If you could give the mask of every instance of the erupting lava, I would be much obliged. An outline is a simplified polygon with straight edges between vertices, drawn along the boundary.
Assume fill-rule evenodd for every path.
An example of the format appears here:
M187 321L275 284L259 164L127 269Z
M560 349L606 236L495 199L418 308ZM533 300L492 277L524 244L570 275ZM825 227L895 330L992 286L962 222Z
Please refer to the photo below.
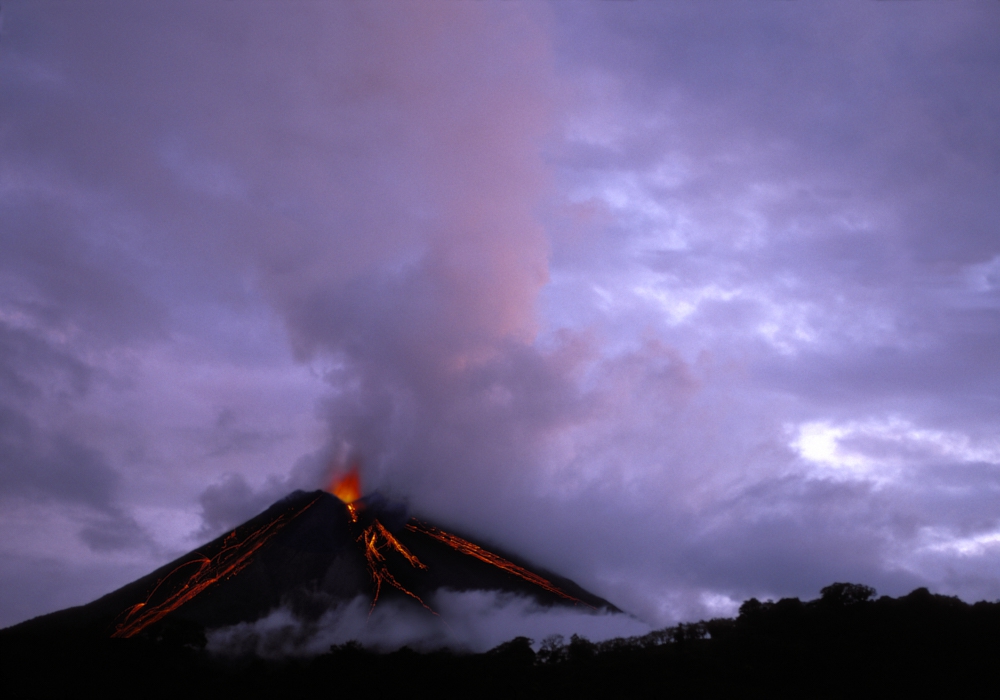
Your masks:
M400 584L389 570L383 550L394 550L403 556L412 567L426 570L426 566L389 532L378 520L374 519L356 539L363 546L369 573L375 585L375 589L370 612L374 610L384 583L391 585L419 602L430 611L434 612L420 597ZM464 539L411 518L405 528L410 531L430 537L460 552L496 567L574 603L583 602L566 593L544 578ZM357 468L353 467L347 474L332 482L328 491L342 500L347 506L352 523L358 523L358 513L355 501L361 498L360 479Z
M526 581L573 602L587 604L566 593L544 578L466 540L412 518L405 528L411 531L427 535L445 544L462 553L476 558L521 578Z
M374 609L385 582L416 600L429 611L437 615L421 598L400 583L389 570L383 550L393 550L402 555L411 566L420 569L428 568L388 531L378 520L374 519L356 539L362 545L368 570L375 586L369 616ZM330 484L328 491L345 503L352 523L358 523L358 509L355 502L361 498L360 479L357 467L353 467L348 473Z
M314 504L317 498L297 510L284 513L239 540L236 529L226 537L221 550L212 557L202 556L184 563L159 580L146 599L125 611L123 619L117 625L111 636L115 638L126 638L134 636L150 625L160 620L217 582L235 575L245 568L259 549L290 522ZM154 604L153 599L169 586L173 588L162 601ZM194 568L183 580L175 581L182 570Z
M425 608L436 615L437 613L432 609L417 595L400 584L388 569L382 550L390 548L402 555L413 567L426 570L426 566L392 535L379 521L375 520L372 525L365 529L358 541L363 543L365 556L370 574L375 584L375 591L369 612L369 616L376 606L383 582L387 583L416 600Z
M356 501L361 498L360 478L358 469L355 465L347 474L340 478L332 481L327 491L335 496L345 503L352 523L356 523L358 518Z
M345 503L352 523L357 523L357 508L354 503L361 498L360 476L357 466L353 466L348 473L339 479L335 478L328 487L327 491L335 496Z
M360 476L357 467L352 467L350 471L345 475L332 481L327 491L337 497L346 504L350 504L361 498Z
M113 623L112 637L125 638L132 637L166 617L218 582L235 576L248 567L260 550L292 521L322 499L330 499L325 495L292 494L290 502L275 505L278 514L260 527L240 526L223 539L209 546L213 554L195 553L155 583L145 599L126 608ZM388 585L415 600L434 615L438 614L400 580L424 593L425 580L413 571L427 571L428 567L379 520L398 511L381 509L385 501L376 495L362 500L359 474L356 466L329 485L327 491L345 504L349 517L349 535L344 546L349 546L352 538L360 548L373 586L370 615ZM403 527L407 532L399 535L431 562L440 550L437 545L419 540L426 538L498 569L574 604L591 605L565 592L550 581L467 540L412 518ZM325 509L336 508L332 499L317 508L320 512Z

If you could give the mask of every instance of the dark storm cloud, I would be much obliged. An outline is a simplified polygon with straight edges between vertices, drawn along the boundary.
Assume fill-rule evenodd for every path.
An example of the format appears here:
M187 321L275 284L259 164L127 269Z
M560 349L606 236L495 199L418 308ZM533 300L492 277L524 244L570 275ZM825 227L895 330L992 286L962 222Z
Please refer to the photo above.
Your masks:
M108 516L95 520L80 530L80 538L93 550L97 552L123 550L141 547L148 547L151 543L150 539L137 522L126 514L119 512L113 512Z
M244 479L238 475L228 475L221 483L211 485L201 494L202 516L205 528L213 533L243 522L262 510L270 504L266 496L262 498L258 497Z
M67 562L63 557L44 557L37 555L6 555L0 559L0 584L4 591L4 606L0 624L6 626L35 616L44 611L84 604L106 593L108 581L118 579L128 580L147 573L142 566L130 566L117 563L89 563Z
M68 397L85 393L91 381L92 369L76 357L29 330L10 323L4 323L0 328L0 349L4 362L0 369L0 385L6 398L27 401L49 394L62 395Z
M6 493L35 493L59 499L80 502L99 508L106 508L110 504L117 476L98 454L64 435L38 434L27 417L8 410L3 412L3 485Z
M216 457L231 453L253 453L273 443L282 441L289 436L279 433L250 429L240 424L239 418L233 409L228 407L220 410L215 422L209 457Z
M150 299L132 276L136 272L127 268L131 262L118 251L112 236L92 230L103 225L95 222L92 213L66 204L51 192L18 192L16 187L5 198L5 221L0 243L0 265L7 313L20 313L46 328L67 331L80 329L103 342L115 343L162 334L163 308Z
M58 406L68 409L89 389L92 369L70 354L28 331L3 324L0 328L0 502L7 506L26 501L57 507L84 506L88 513L78 533L82 541L95 551L128 549L148 545L148 538L141 527L121 509L117 498L121 477L101 451L93 448L69 427L54 426L44 416Z
M2 495L35 496L86 504L101 511L111 506L118 476L99 452L90 448L68 432L40 425L32 410L40 404L71 404L75 398L87 392L91 380L92 368L65 350L26 329L0 324L0 458L0 486Z

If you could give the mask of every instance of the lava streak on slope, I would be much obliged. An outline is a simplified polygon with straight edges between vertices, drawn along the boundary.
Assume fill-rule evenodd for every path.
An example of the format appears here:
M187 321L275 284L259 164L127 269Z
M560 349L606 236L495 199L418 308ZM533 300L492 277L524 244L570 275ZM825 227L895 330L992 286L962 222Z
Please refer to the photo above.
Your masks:
M436 615L437 613L432 609L417 595L403 586L392 574L389 570L382 550L389 549L394 550L400 554L415 568L426 570L426 566L391 534L377 519L371 523L357 540L363 544L368 569L375 585L375 590L369 614L374 610L380 594L383 583L387 583L416 600L425 608Z
M426 566L389 532L377 518L373 517L357 539L363 548L369 573L375 585L375 589L370 612L374 610L383 586L387 583L416 600L427 609L434 612L420 597L402 585L392 573L383 551L396 551L414 568L426 570ZM405 527L409 530L432 538L463 554L473 557L576 604L591 606L563 591L546 579L462 538L411 518ZM331 482L327 490L345 503L352 525L357 525L364 502L356 503L361 497L359 472L355 466L347 474Z
M374 611L384 584L389 584L417 601L434 615L438 614L417 595L402 585L389 569L384 551L394 551L399 554L414 568L426 570L426 566L389 532L377 518L372 517L369 523L355 540L362 546L368 571L375 587L369 615ZM347 474L333 480L327 490L342 501L346 506L352 526L358 525L360 511L363 507L364 503L357 503L361 497L360 475L355 465Z
M283 513L263 526L239 539L236 529L227 536L220 551L211 557L201 556L182 564L158 581L145 600L127 609L111 636L115 638L131 638L150 625L162 619L219 581L232 577L249 565L255 553L290 522L311 507L319 499L314 499L307 504L293 511ZM169 588L163 601L155 603L151 602Z
M380 600L402 593L435 616L433 593L446 588L460 590L483 589L514 592L534 597L547 604L581 604L595 610L593 603L616 608L568 580L546 578L458 536L407 516L405 504L391 501L376 492L360 498L360 480L355 470L329 485L327 492L293 492L244 524L167 565L81 608L51 614L80 628L116 638L131 638L174 620L182 631L189 624L211 629L257 620L277 606L306 600L301 614L320 616L324 611L319 603L340 604L361 595L370 599L370 616ZM38 619L36 627L55 624L52 619Z
M590 605L564 592L546 579L464 539L412 518L406 527L410 531L426 535L443 543L459 552L475 558L505 571L574 603L585 605L593 609Z

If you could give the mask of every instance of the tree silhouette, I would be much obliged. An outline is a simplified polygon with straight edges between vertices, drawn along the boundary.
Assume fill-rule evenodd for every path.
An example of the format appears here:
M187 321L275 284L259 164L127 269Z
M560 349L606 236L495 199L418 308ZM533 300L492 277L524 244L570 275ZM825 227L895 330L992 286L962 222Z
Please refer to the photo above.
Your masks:
M821 589L821 604L833 607L844 607L868 601L876 596L876 589L866 585L849 583L836 582Z

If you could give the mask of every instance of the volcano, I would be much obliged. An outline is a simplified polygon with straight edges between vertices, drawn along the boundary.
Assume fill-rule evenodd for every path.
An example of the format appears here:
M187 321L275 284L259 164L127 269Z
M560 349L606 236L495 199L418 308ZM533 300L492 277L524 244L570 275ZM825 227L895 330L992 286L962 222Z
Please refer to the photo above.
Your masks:
M296 491L233 530L141 578L91 603L35 618L7 630L35 635L62 634L122 638L163 635L165 630L218 628L257 620L283 605L304 619L315 619L331 608L364 595L371 601L371 611L386 600L396 600L434 616L433 597L438 590L503 592L526 596L542 606L573 606L581 609L620 612L615 606L569 580L529 564L515 556L491 550L464 537L407 514L405 507L376 493L359 499L356 476L350 475L327 491Z

